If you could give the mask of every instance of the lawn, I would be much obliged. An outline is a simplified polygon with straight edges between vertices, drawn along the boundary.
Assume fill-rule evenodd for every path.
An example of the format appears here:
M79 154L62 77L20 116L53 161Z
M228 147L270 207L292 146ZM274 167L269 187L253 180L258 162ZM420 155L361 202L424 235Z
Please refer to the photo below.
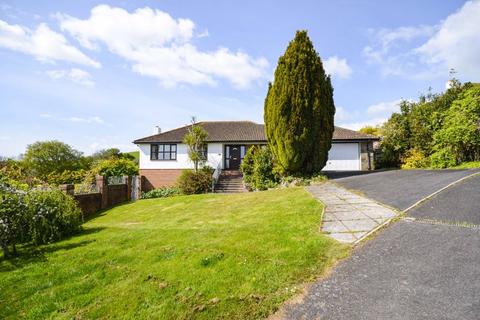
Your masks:
M70 239L35 250L23 247L22 256L12 261L0 260L0 319L28 318L83 319L103 318L168 319L253 319L266 317L277 309L281 303L299 291L303 283L321 275L334 261L347 255L349 248L319 233L322 206L301 188L294 188L261 192L229 195L215 194L144 200L119 206L104 212L85 224L83 233Z

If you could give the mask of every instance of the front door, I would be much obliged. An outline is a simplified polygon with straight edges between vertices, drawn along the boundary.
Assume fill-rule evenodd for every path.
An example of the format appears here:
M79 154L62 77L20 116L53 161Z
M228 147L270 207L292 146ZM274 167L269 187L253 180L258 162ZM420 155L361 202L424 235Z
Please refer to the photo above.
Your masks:
M240 166L241 160L240 145L226 145L225 156L225 168L227 169L234 170L238 170Z

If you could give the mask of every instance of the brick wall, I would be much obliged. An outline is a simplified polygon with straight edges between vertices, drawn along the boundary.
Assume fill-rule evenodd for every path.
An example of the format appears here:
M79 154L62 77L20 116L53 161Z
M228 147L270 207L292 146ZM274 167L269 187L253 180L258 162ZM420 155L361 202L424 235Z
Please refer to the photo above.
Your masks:
M109 185L106 187L107 195L107 207L110 207L128 200L127 188L127 184L122 184L120 185Z
M132 177L126 177L126 184L111 185L107 185L106 180L101 176L96 176L96 185L99 192L86 194L74 194L74 185L61 185L60 189L64 192L72 196L77 202L85 217L86 217L102 209L109 208L120 203L132 200L131 198L132 190ZM135 183L137 189L141 183ZM139 194L139 191L134 193Z
M168 187L173 186L177 183L176 182L182 171L182 169L141 169L139 174L142 176L142 181L141 183L142 187L142 191L148 191L156 188L168 186Z
M92 193L90 194L80 194L74 195L74 197L77 202L79 207L82 211L84 215L84 217L86 217L100 210L101 209L102 201L102 195L99 193Z

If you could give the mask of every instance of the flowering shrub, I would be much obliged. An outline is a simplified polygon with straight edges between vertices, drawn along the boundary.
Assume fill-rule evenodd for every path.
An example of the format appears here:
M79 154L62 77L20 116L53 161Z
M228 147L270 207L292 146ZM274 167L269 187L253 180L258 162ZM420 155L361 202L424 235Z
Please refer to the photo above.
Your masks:
M70 197L58 190L33 190L25 191L19 190L0 179L0 245L4 253L4 257L10 257L10 252L9 247L13 248L11 253L16 254L16 245L18 244L31 242L36 245L56 241L79 230L82 219L82 215L74 200Z
M29 192L26 200L29 213L28 215L30 220L29 227L30 240L35 244L43 244L57 241L78 231L82 220L82 213L75 203L74 199L58 190L33 190Z
M25 202L25 195L23 192L17 191L0 183L0 245L4 253L5 258L9 256L8 246L11 246L15 255L16 253L16 244L24 242L28 240L28 220L26 216L27 212L27 206Z

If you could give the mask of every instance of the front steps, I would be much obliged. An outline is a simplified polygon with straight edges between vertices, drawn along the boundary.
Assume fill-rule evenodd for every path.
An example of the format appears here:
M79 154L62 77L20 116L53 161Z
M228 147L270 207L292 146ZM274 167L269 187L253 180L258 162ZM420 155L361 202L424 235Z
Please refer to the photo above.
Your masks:
M237 170L225 170L222 171L218 181L214 188L214 192L219 193L234 193L247 192L243 184L243 176L241 172Z

